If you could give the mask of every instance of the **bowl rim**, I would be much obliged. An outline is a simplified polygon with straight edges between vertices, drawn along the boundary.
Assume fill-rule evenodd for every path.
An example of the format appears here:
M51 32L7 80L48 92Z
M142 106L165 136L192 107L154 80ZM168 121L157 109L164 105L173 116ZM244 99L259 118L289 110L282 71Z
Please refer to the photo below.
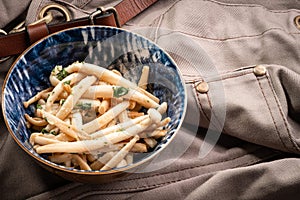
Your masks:
M162 48L157 44L151 40L139 34L126 29L108 26L98 25L88 25L84 26L79 26L65 29L48 35L40 39L32 44L23 51L14 61L11 65L5 77L2 87L1 101L2 110L2 114L7 128L10 134L18 145L20 147L31 157L36 161L56 170L63 171L71 174L84 175L90 175L94 176L99 175L120 173L129 171L150 161L164 150L172 141L179 131L181 127L185 117L187 108L187 91L185 82L182 75L181 71L172 57ZM67 31L79 29L86 29L89 28L103 28L113 30L120 30L127 33L131 34L148 41L153 44L161 50L165 54L175 67L179 78L183 88L184 100L182 115L177 127L172 135L163 146L154 152L139 161L126 166L115 169L106 170L102 171L98 170L92 170L68 169L68 168L58 164L56 164L46 159L42 159L41 156L34 155L31 151L24 146L15 135L9 125L8 120L5 114L5 110L4 93L8 80L12 71L23 56L27 53L38 44L51 37Z

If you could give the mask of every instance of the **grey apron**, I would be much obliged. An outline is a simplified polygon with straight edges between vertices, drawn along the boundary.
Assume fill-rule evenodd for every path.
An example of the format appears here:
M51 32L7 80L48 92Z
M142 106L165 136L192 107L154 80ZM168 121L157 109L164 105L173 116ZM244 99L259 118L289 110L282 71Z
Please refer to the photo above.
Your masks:
M188 109L185 121L170 149L166 150L163 159L157 159L165 167L152 171L134 174L111 183L95 185L69 182L43 169L16 145L6 128L2 116L0 123L0 195L2 199L180 199L299 199L298 191L300 187L300 161L299 157L300 133L300 28L294 18L300 15L300 4L298 0L251 1L233 0L161 0L122 27L143 34L164 47L169 51L181 70L188 89ZM26 24L35 21L39 10L50 1L17 1L5 0L0 2L0 28L4 27L28 9L28 13L20 16L26 16ZM56 0L55 2L66 6L75 18L86 16L98 6L114 5L119 1L97 0ZM1 86L13 58L0 65L0 80ZM181 153L174 153L171 149L181 147Z

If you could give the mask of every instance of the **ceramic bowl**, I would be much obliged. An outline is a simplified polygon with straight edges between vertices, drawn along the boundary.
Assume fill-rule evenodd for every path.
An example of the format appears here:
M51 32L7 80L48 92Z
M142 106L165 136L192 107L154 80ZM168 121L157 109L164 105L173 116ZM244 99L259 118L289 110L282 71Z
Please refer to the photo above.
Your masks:
M128 31L116 28L99 26L84 26L65 30L51 35L40 40L23 52L14 63L10 69L5 80L2 90L2 106L4 119L11 135L20 147L41 165L50 171L63 177L70 180L82 182L104 182L113 180L130 172L141 165L145 165L165 148L175 136L179 129L184 118L186 107L186 92L184 83L178 68L175 63L169 55L157 45L143 37ZM166 114L171 118L171 122L167 125L169 130L166 136L160 140L158 144L151 152L136 157L133 164L119 169L115 169L107 171L93 171L73 169L50 162L47 157L36 153L29 141L31 130L26 127L25 113L32 114L34 110L33 105L25 110L23 103L38 92L50 86L49 76L53 68L57 65L67 66L76 61L82 61L91 63L111 69L115 68L121 71L127 79L135 82L137 81L143 65L148 65L150 68L149 83L151 92L160 99L161 102L167 102L169 106Z

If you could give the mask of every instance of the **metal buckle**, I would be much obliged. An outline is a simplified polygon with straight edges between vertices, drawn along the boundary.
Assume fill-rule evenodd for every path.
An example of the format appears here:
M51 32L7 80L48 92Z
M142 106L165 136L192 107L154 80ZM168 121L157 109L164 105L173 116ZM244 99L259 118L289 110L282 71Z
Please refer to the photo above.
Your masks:
M65 7L59 4L49 4L42 8L40 12L39 11L38 19L42 19L46 17L46 14L47 16L50 10L55 10L63 14L63 15L65 19L65 21L70 21L71 19L71 15L68 9Z
M47 23L47 24L51 22L53 19L52 13L51 12L47 12L47 15L45 17L41 18L38 20L30 24L32 25L37 24L43 22ZM20 23L10 31L9 30L9 34L14 33L20 32L25 30L25 21L23 21ZM7 56L9 57L0 58L0 63L2 63L10 58L12 56ZM7 35L7 31L6 33L4 30L0 29L0 34Z
M96 11L90 14L89 19L90 19L90 23L93 25L95 25L94 19L96 18L94 17L100 16L104 16L102 15L113 13L117 27L121 27L120 24L119 17L117 12L115 8L113 7L108 7L106 8L102 7L98 7Z
M53 17L51 12L47 12L47 15L42 18L38 18L40 19L30 24L31 25L33 25L44 22L48 24L49 23L53 20ZM12 29L9 33L13 33L20 32L25 30L25 21L22 22Z
M66 21L70 21L71 19L71 15L68 9L61 5L57 4L49 4L41 9L38 16L38 20L30 24L31 25L32 25L44 22L48 24L53 20L53 16L51 11L50 13L50 10L55 10L61 13L62 13L65 18ZM15 33L20 32L25 30L25 21L23 21L20 23L10 31L9 30L9 34L11 33ZM9 59L12 56L7 56L9 57L0 58L0 63L1 63ZM0 35L7 35L7 32L1 29L0 30Z
M58 4L49 4L41 9L38 16L38 20L30 24L31 25L33 25L44 22L47 24L49 24L53 19L52 11L51 13L50 10L55 10L61 13L62 13L65 18L66 21L70 21L71 19L71 15L69 11L63 6ZM23 21L11 30L9 33L13 33L20 32L25 30L25 21Z

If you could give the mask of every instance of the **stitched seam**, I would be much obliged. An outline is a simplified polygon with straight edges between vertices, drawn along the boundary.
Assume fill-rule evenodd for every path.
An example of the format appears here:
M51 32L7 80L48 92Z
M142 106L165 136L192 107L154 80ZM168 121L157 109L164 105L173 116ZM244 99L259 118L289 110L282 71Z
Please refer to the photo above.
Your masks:
M217 80L223 80L227 78L225 77L230 77L237 76L237 74L241 75L245 75L254 72L251 70L257 65L253 65L249 66L243 67L236 69L232 70L228 70L220 72L218 72L218 76L215 77L224 77L226 78L216 79ZM197 74L193 74L183 73L183 77L190 77L200 79L199 81L202 81L202 77L201 76ZM211 77L207 77L207 79L211 79ZM210 82L212 82L211 80Z
M212 104L209 97L208 93L206 93L206 97L207 95L208 103L211 110L212 108Z
M131 190L137 190L141 189L143 190L155 188L164 186L179 182L188 180L194 178L195 178L195 176L190 176L192 177L181 178L183 179L177 179L172 181L168 181L163 183L157 184L155 184L151 186L138 187L130 189ZM242 167L252 165L250 164L254 164L263 159L264 158L258 159L260 158L251 158L253 159L243 164L237 165L233 167L235 168ZM90 192L85 194L86 195L78 196L80 198L78 199L83 198L95 195L101 194L102 190L101 192L97 190L97 191ZM203 176L205 174L198 174L200 175L196 175L196 177ZM215 173L221 170L218 170L214 172L210 172L210 174ZM271 156L267 156L265 157L269 157ZM110 190L112 191L114 191L115 190ZM108 191L110 191L109 190L105 190ZM122 191L121 189L120 191Z
M159 37L158 36L158 32L161 26L163 18L163 16L161 16L158 21L157 23L157 27L155 31L155 37L154 35L155 39L154 37L154 43L157 43L157 41Z
M234 160L247 156L249 154L243 154L245 155L235 157L230 159L226 159L222 161L218 162L215 162L207 164L198 165L190 167L188 167L181 169L175 170L171 172L160 174L156 174L151 176L135 178L131 179L121 180L118 182L124 182L138 180L145 179L151 177L151 178L154 177L162 176L170 174L177 173L184 170L190 170L201 167L206 166L217 164L224 162L226 162ZM104 191L125 191L129 189L129 190L136 189L140 189L149 187L149 184L148 186L144 186L131 188L125 188L109 189L101 190ZM76 186L67 190L66 190L62 192L67 192L78 187L80 187L80 185L76 185ZM258 151L258 153L261 148L262 150L262 147L250 152L247 153L254 153ZM55 196L57 196L56 194Z
M161 14L163 15L167 14L176 4L182 1L183 0L179 0L175 2L174 1L174 5L173 3L164 13Z
M187 181L188 180L196 177L203 176L203 174L201 174L196 176L184 178L183 179L179 179L171 181L168 181L164 183L153 185L152 187L136 188L130 189L132 190L143 189L143 190L155 188L164 186L176 183L183 181ZM77 197L80 199L90 197L96 195L102 194L103 191L100 191L96 190L82 195ZM243 164L235 166L235 168L247 166L257 163L260 159L256 158L253 158L253 159ZM214 173L218 172L217 171L215 172L211 172L210 174ZM270 156L265 156L268 157Z
M269 77L267 75L266 77L268 81L269 86L272 92L273 96L275 100L279 110L285 126L288 134L288 138L289 138L292 144L294 149L298 151L300 150L296 143L291 135L291 131L290 130L286 119L282 110L282 108L275 94L275 92L270 81Z
M213 112L212 105L210 98L208 94L209 93L206 93L209 104L211 111L212 115L214 115L214 116L217 121L220 126L221 124L215 113ZM221 131L224 133L227 133L224 126L225 124L225 120ZM225 96L225 93L224 94Z
M223 162L227 162L241 158L249 154L256 153L254 152L259 152L264 147L258 147L257 149L247 152L247 154L242 155L227 159L210 163L202 164L194 166L186 167L169 172L160 174L155 174L150 176L134 178L130 179L121 180L118 182L122 182L138 180L147 178L152 177L162 176L170 174L179 172L184 170L188 170L205 166L213 165L222 163Z
M224 76L219 79L207 81L209 83L215 82L222 81L234 78L240 77L251 74L254 72L250 71L248 72L247 72L236 74L231 75L227 77L224 77ZM226 73L225 75L227 75Z
M212 77L208 77L206 78L206 82L209 83L220 81L226 80L228 79L235 78L251 74L253 73L253 71L248 69L244 69L240 71L230 71L219 74L219 76ZM187 77L193 78L197 78L199 80L196 81L203 81L203 80L200 76L197 75L194 76L196 77L191 77L193 76L191 75L182 75ZM195 80L189 80L189 82L191 82L195 83ZM250 68L253 69L253 67Z
M206 1L220 5L228 7L245 7L252 8L254 7L261 8L269 12L276 13L287 13L293 11L298 11L298 9L294 9L280 10L273 10L269 9L262 5L254 4L230 4L216 1L210 0L204 0L202 1Z
M200 75L194 74L181 74L184 76L188 77L201 78Z
M201 77L184 77L183 75L183 77L185 84L195 84L197 82L202 81ZM196 81L197 80L199 81Z
M175 170L175 171L162 174L157 174L152 176L140 178L131 179L123 180L118 181L120 182L124 182L128 181L135 180L143 179L151 177L167 175L168 174L176 173L185 170L190 170L206 166L217 164L224 162L232 161L246 156L252 153L254 154L256 152L260 152L260 150L264 148L261 147L253 151L248 152L248 154L245 154L241 156L234 157L234 158L218 162L215 162L207 164L198 165L191 167L184 168L179 170ZM141 187L125 188L109 189L99 190L102 192L106 192L104 191L110 192L114 191L116 192L129 191L141 189L146 189L158 187L182 180L187 180L194 177L187 177L189 178L170 181L164 183L149 185L139 186ZM235 168L237 167L246 166L252 163L255 163L263 159L255 159L254 157L253 162L247 162L243 164L237 165L236 164ZM73 187L60 193L64 193L80 187L80 185L77 185ZM59 196L59 194L52 196L52 198L55 197ZM201 174L199 176L203 175L205 174Z
M175 32L177 32L188 35L194 37L202 39L215 41L220 42L225 42L227 41L240 39L249 38L259 37L263 36L267 33L271 31L278 30L285 32L286 34L293 35L299 35L300 33L296 32L287 32L283 29L279 28L270 28L258 34L252 35L248 35L232 37L224 38L213 38L202 36L200 36L195 34L187 33L187 32L176 29L176 31L174 28L173 32L168 33L160 35L160 37L169 35Z
M281 142L287 151L289 152L289 150L286 145L283 141L280 134L278 129L277 124L275 121L274 117L267 99L265 94L263 90L263 88L260 81L258 77L257 78L258 84L261 90L262 94L264 98L268 109L274 125L278 136Z

